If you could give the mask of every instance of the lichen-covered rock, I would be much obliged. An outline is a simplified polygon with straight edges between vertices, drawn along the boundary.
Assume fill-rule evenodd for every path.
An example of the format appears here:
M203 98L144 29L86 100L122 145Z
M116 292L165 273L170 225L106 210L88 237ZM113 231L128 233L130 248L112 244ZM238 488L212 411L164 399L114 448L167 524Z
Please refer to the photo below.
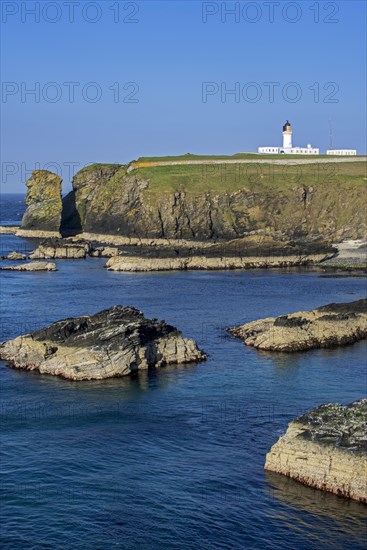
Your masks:
M1 270L16 271L25 271L29 272L46 271L57 271L56 263L52 262L39 262L36 261L32 262L26 263L10 266L1 266L0 268Z
M2 344L0 348L0 358L9 362L13 367L39 371L40 373L55 375L74 380L84 380L101 379L126 375L141 370L168 365L201 361L205 359L205 354L199 350L195 342L191 339L183 338L181 332L162 321L145 318L142 312L132 307L115 306L91 316L65 319L33 333L18 337Z
M332 403L323 405L291 422L285 434L275 443L266 457L265 469L285 475L299 481L308 486L367 503L367 399L363 399L346 406Z
M34 230L42 230L59 232L60 228L62 208L61 189L62 179L57 175L45 170L35 170L26 183L28 189L25 201L28 207L23 217L21 224L21 229Z
M287 352L303 351L315 348L327 348L354 343L367 337L367 298L353 302L326 305L311 311L299 312L274 318L266 318L228 329L233 335L242 339L246 345L263 350Z

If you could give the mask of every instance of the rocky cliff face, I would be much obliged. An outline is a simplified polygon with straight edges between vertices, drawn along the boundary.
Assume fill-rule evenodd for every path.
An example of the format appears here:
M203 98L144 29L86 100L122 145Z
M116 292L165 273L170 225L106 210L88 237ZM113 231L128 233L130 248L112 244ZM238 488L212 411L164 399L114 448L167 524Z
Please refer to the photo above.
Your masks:
M328 348L341 345L351 344L367 337L367 298L349 303L330 304L311 311L295 313L274 318L266 318L228 329L233 335L243 339L245 344L263 350L287 352L303 351L315 348Z
M270 450L266 457L265 469L285 475L299 481L308 486L331 492L335 494L367 503L367 482L366 478L367 464L367 438L366 434L367 416L367 399L363 399L345 407L338 404L330 404L322 405L309 413L305 414L289 424L287 431Z
M162 321L155 319L146 319L141 311L131 307L116 306L92 316L66 319L55 323L39 331L19 337L4 343L0 347L0 358L7 361L14 367L38 371L43 374L57 375L72 380L86 380L101 379L126 375L142 370L173 364L187 363L205 360L205 354L199 350L195 342L191 339L184 338L178 330Z
M295 181L278 174L269 181L260 176L254 180L249 177L240 179L236 173L228 172L224 176L205 172L206 166L161 166L136 169L123 165L94 164L79 171L73 178L73 190L63 201L61 231L64 236L82 232L142 238L186 239L197 241L237 239L250 234L263 235L279 241L300 240L311 242L317 239L336 241L348 238L364 238L367 234L363 208L367 203L362 177L358 181L360 168L355 168L358 174L344 178L341 173L337 182L321 180L310 171ZM30 210L26 215L23 225L29 227L28 218L32 218ZM49 172L42 176L46 182Z
M114 165L92 165L82 170L74 177L73 184L76 207L84 232L107 233L132 237L203 240L214 239L235 239L252 232L273 236L278 240L323 238L329 240L362 237L366 235L366 226L362 206L365 196L359 187L340 177L338 183L323 181L311 185L287 181L267 183L260 179L250 183L245 179L242 184L235 174L211 180L211 175L204 176L203 167L178 167L167 166L158 168L128 170L126 166Z
M28 207L23 217L21 224L21 229L59 232L60 228L62 208L61 189L62 179L57 175L45 170L35 170L26 183L28 189L25 201Z

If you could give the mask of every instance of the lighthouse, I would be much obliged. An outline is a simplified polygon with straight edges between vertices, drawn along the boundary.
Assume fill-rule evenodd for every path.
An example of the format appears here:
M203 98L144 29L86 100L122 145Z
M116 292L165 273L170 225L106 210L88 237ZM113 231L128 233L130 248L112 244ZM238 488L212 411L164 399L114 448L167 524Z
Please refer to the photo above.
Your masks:
M292 129L291 125L287 119L287 121L283 127L283 149L287 150L292 149Z
M259 147L258 149L258 153L263 154L282 154L313 155L319 155L319 148L313 148L310 144L305 147L293 147L292 142L292 127L288 120L282 127L283 133L283 147L275 146Z

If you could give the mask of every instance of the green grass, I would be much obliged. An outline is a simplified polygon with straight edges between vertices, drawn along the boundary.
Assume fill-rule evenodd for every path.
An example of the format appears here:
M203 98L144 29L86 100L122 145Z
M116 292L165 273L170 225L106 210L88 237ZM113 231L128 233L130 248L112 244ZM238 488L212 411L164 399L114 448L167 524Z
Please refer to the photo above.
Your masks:
M290 160L294 159L325 158L340 158L340 156L324 155L293 155L271 154L247 153L238 153L233 155L201 155L189 154L174 156L146 157L139 157L136 162L149 162L172 161L207 160L234 160L238 159L242 160L265 159ZM365 158L363 155L356 157ZM345 158L357 158L348 156Z
M341 184L357 184L365 187L366 165L363 161L354 163L316 164L296 165L244 164L190 165L181 165L149 167L135 169L131 173L141 178L150 180L148 193L165 192L170 193L180 191L191 193L214 192L233 192L245 188L249 190L258 190L268 187L277 187L282 190L291 189L295 186L327 184L334 188Z

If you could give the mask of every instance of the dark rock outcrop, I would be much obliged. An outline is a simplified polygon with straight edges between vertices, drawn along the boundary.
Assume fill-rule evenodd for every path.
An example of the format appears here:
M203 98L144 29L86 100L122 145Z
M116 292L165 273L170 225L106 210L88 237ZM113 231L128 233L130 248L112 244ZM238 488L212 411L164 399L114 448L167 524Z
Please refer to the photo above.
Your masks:
M265 469L282 474L297 480L309 486L367 503L367 485L366 481L367 457L367 399L362 399L347 406L331 403L322 405L310 412L301 416L289 424L287 431L271 449L266 458Z
M2 344L0 348L0 358L9 362L13 367L39 371L40 373L60 376L72 380L84 380L101 379L126 375L141 370L168 365L201 361L205 359L205 354L199 350L195 342L191 339L184 338L178 330L162 321L145 318L142 312L132 307L115 306L91 316L65 319L33 333L18 337Z
M25 201L28 206L21 223L21 228L29 230L50 231L59 232L61 220L62 205L61 192L61 187L62 179L57 175L45 170L35 170L26 183L28 189Z
M303 351L318 348L327 348L354 343L367 337L367 298L349 303L330 304L311 311L299 312L274 318L263 319L228 329L233 335L242 339L246 345L263 350L287 352Z

